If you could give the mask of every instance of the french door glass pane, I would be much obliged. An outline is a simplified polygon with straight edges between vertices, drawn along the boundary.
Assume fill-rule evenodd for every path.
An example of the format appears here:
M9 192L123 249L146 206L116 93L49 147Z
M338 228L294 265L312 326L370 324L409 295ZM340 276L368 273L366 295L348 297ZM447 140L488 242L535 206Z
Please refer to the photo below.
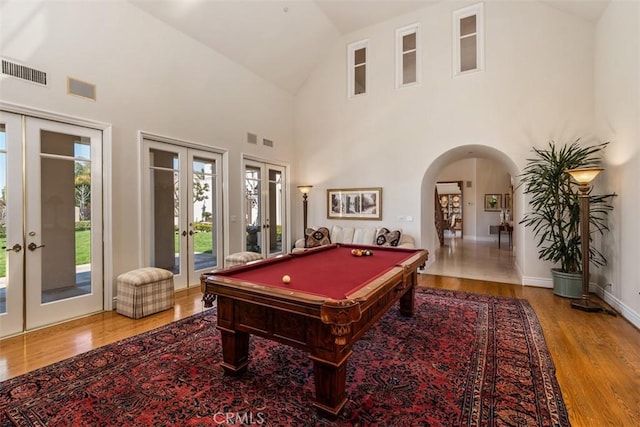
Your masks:
M155 149L150 149L151 155L150 171L152 218L153 223L152 227L153 245L152 249L153 257L152 262L153 266L172 271L175 275L180 274L180 237L178 225L179 221L179 181L180 175L178 154L171 152Z
M278 170L269 169L269 218L270 222L269 233L269 253L272 254L277 253L282 251L282 239L283 217L282 207L283 205L282 173Z
M88 138L42 130L41 135L41 236L32 233L29 251L42 250L41 261L42 284L41 289L41 303L48 303L91 293L91 171L90 144Z
M6 222L7 202L6 190L7 186L7 156L6 133L4 124L0 124L0 249L0 277L0 314L6 313L6 300L7 276L7 255L6 246L7 226Z
M216 171L215 166L215 162L211 160L194 158L192 165L193 186L192 190L193 194L193 223L192 258L195 271L216 266L217 255L216 250L216 242L217 238L216 233L215 221L218 217L219 213L215 211L215 203L216 199L215 188L215 177Z
M260 201L261 189L260 178L261 180L260 167L247 166L245 170L245 208L246 240L246 250L248 251L261 253L261 205Z

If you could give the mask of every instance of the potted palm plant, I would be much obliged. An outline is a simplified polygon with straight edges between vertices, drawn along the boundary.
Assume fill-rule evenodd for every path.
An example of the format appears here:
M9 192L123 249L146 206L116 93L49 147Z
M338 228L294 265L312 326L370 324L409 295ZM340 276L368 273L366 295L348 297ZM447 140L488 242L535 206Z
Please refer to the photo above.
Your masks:
M600 166L602 152L609 142L592 145L582 145L579 139L570 144L558 146L552 140L545 149L533 148L535 156L529 159L520 177L524 193L530 195L530 211L526 213L520 223L532 229L538 244L538 255L541 260L553 262L558 267L551 270L555 294L572 298L580 298L582 291L582 261L580 227L580 205L578 195L569 175L565 171L570 169ZM615 194L590 195L590 227L589 240L595 232L602 234L608 230L607 219L608 214L613 208L610 203ZM607 261L604 255L590 244L589 255L590 262L596 266L606 265Z

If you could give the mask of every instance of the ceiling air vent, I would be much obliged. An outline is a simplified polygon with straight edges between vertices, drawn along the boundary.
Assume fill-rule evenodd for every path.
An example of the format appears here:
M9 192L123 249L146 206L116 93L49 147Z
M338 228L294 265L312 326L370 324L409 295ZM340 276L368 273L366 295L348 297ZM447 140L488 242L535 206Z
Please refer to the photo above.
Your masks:
M3 58L1 60L2 74L14 77L41 85L46 86L47 84L47 72L42 71L19 64Z

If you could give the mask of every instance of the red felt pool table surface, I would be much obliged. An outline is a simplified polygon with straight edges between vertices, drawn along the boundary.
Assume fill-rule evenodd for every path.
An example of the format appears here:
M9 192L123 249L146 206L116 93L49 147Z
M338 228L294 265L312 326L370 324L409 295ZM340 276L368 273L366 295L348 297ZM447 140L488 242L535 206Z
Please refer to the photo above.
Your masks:
M406 250L399 248L376 247L349 245L331 245L299 253L217 272L217 276L224 276L248 283L307 293L339 300L347 298L351 294L399 264L415 255L415 250ZM365 248L373 251L373 255L367 256L355 256L350 252L356 248ZM282 280L285 275L290 276L290 283L286 284Z

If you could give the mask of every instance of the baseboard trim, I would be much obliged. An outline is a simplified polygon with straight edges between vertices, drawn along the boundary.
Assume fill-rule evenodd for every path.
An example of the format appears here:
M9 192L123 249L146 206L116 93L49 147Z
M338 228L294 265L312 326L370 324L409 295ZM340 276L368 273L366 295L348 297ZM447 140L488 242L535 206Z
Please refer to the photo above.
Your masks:
M623 317L627 320L633 325L640 330L640 314L632 309L621 301L615 296L599 285L593 285L592 283L589 290L597 295L606 302L618 312Z
M530 286L548 288L552 289L553 287L552 278L545 278L526 276L522 276L522 282L524 286Z

